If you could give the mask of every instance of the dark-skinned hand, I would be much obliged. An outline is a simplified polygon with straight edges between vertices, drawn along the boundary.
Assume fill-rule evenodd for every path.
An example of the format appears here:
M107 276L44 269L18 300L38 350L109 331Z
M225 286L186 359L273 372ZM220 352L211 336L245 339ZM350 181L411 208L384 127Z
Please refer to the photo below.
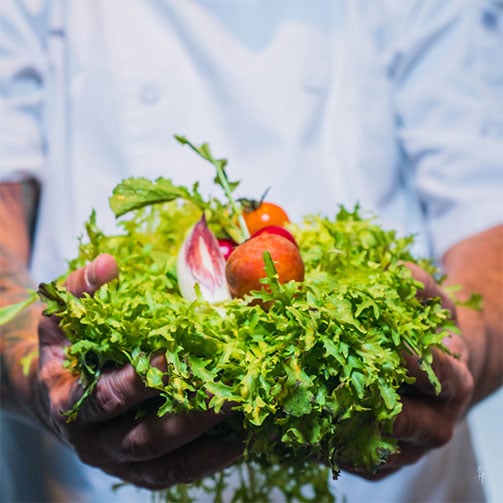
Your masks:
M93 392L84 402L75 420L68 422L64 412L70 409L81 396L83 391L77 377L64 368L64 348L68 343L58 325L58 320L53 317L41 319L39 330L40 354L36 396L44 397L37 406L38 415L50 430L71 447L83 461L121 479L142 487L157 490L179 483L188 483L220 470L239 458L242 454L242 445L238 442L206 435L209 430L229 416L225 413L219 414L209 411L157 417L155 410L138 420L135 411L140 404L148 404L159 392L146 388L131 365L105 371L100 378ZM103 284L117 277L118 271L114 258L105 254L98 257L84 268L72 272L66 282L67 289L77 297L85 293L92 294ZM159 357L155 364L162 368L163 359Z

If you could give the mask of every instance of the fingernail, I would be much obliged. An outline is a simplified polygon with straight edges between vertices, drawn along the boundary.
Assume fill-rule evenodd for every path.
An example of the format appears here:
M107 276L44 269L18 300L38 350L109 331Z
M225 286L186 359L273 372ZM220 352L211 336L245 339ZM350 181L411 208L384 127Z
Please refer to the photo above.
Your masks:
M96 282L96 261L99 259L94 259L92 262L87 265L84 269L84 278L86 292L88 290L93 290L95 286Z

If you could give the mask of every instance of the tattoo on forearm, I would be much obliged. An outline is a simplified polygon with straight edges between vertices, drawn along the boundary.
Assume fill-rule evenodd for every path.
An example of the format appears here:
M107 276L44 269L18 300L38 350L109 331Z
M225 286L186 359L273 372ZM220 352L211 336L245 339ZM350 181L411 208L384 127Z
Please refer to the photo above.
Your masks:
M20 260L27 266L30 258L31 243L35 227L38 207L39 195L39 186L37 182L32 179L28 179L22 182L10 183L0 183L0 240L5 249L9 250L12 255Z
M28 184L0 184L0 307L18 302L28 295L28 288L34 288L27 269L30 252L29 219L36 205L32 186ZM40 304L34 304L4 326L0 326L0 378L2 407L18 410L21 404L20 395L29 396L30 384L30 377L24 374L22 363L25 356L36 353L38 346L38 334L37 330L41 309ZM37 358L34 358L32 366L36 364Z

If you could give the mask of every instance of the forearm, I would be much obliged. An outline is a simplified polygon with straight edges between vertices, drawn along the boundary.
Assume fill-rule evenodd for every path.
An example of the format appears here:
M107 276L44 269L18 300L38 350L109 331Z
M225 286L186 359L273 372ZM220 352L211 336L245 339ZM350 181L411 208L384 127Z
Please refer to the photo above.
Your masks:
M462 290L458 295L464 301L473 293L480 293L483 298L483 308L479 311L463 307L458 308L457 313L459 326L469 348L470 356L469 365L475 380L475 392L472 403L475 404L500 387L503 381L503 226L497 226L454 245L444 256L444 265L448 278L448 284L462 285Z
M0 343L1 395L1 408L13 413L25 415L30 411L26 406L32 403L31 396L31 377L36 370L38 358L38 338L37 331L40 309L39 305L32 305L7 324L0 327ZM0 307L20 301L27 296L27 288L33 286L26 282L26 276L22 270L12 267L12 262L8 261L9 267L6 271L3 267L6 263L5 251L0 248L0 288L1 292L0 301Z
M34 287L27 270L30 252L30 240L28 224L30 209L28 201L35 201L32 193L26 199L26 189L31 190L30 181L27 186L20 183L10 183L0 184L0 261L0 307L16 303L27 297L29 288ZM25 405L31 403L31 376L37 362L38 335L37 331L40 309L40 305L33 305L6 325L0 327L1 408L14 412L25 414L29 412ZM32 355L31 366L27 365Z

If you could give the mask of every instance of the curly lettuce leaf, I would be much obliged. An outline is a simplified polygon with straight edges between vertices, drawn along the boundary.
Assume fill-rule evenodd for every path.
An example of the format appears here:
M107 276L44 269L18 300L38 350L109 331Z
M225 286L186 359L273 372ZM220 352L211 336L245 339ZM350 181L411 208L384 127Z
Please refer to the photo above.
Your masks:
M199 300L188 304L177 291L176 256L186 230L197 218L200 209L191 202L173 201L132 210L127 221L121 222L123 233L109 236L100 231L93 213L87 226L88 241L81 243L79 255L70 265L75 269L104 251L117 257L121 278L103 286L94 296L73 297L57 282L41 291L51 313L61 317L60 325L72 343L67 350L69 366L81 374L83 382L91 387L105 366L131 363L147 385L159 391L158 415L211 408L219 411L225 403L234 403L245 438L247 463L257 463L263 474L277 465L299 469L306 459L326 459L335 476L343 463L372 471L399 448L390 436L395 419L402 409L401 390L413 382L404 363L403 352L415 354L437 390L439 385L431 367L433 346L442 348L442 340L454 327L438 298L424 304L416 298L419 285L403 262L415 261L410 252L412 237L400 238L360 215L358 207L353 212L342 208L333 219L308 215L301 225L292 227L305 262L306 278L302 283L279 284L272 259L265 254L268 289L254 292L246 299L237 299L213 306ZM150 365L151 356L162 351L168 364L164 373ZM253 297L272 304L268 311L248 304Z

